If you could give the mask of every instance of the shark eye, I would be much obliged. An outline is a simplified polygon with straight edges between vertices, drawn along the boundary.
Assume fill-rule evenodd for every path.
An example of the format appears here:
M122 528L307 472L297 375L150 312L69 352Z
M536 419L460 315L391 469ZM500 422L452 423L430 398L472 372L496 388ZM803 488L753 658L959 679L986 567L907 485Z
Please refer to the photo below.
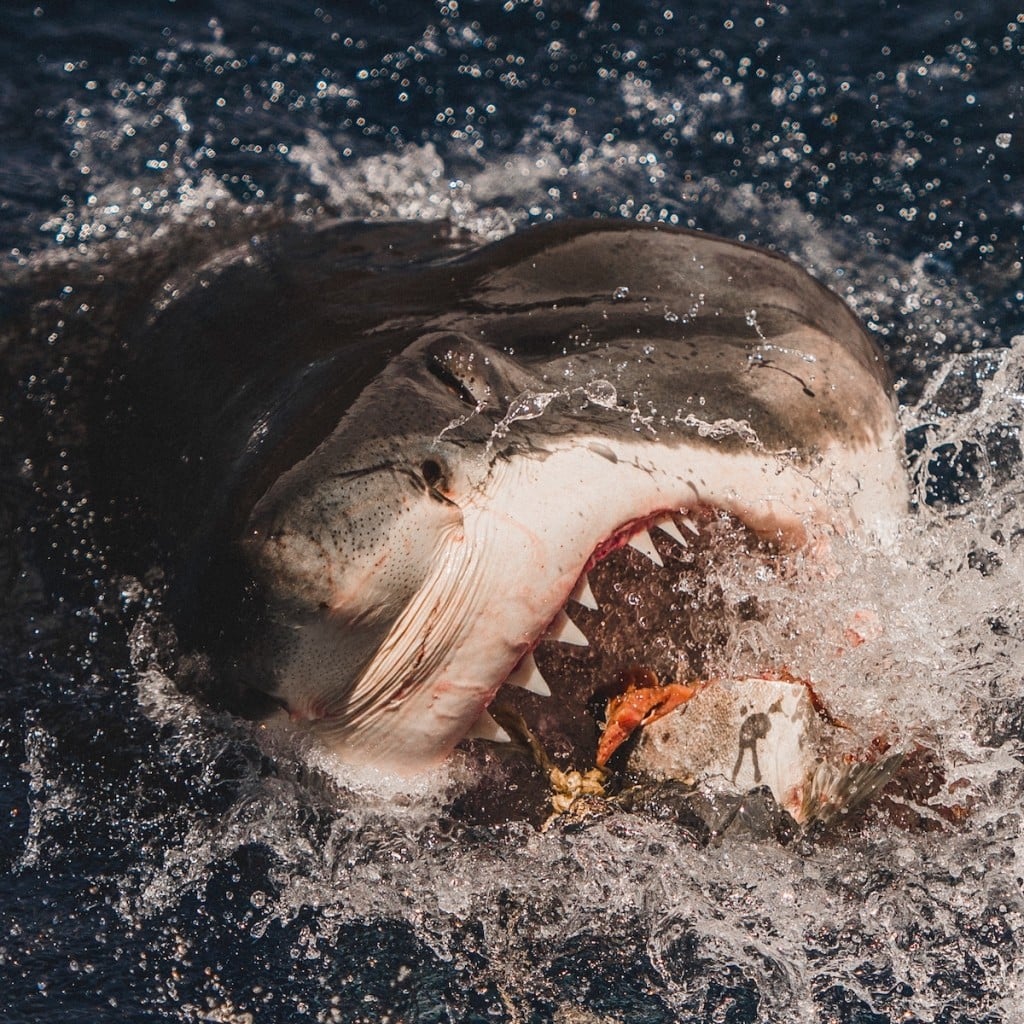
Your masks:
M478 407L478 401L466 383L446 360L433 353L429 359L427 365L429 372L440 381L461 401L474 409Z

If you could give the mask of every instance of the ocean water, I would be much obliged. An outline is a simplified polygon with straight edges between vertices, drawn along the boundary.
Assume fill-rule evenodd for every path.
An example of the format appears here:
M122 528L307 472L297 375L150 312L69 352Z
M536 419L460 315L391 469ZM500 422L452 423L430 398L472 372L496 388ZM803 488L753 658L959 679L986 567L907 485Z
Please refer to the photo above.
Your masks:
M773 1022L1012 1022L1024 1018L1024 834L1021 821L1024 739L1024 543L1020 434L1024 409L1024 7L864 0L819 5L518 2L58 4L7 5L0 30L0 869L0 1017L14 1021ZM769 654L811 674L852 608L870 613L879 633L820 683L831 706L858 719L883 721L930 752L936 772L845 827L807 835L766 835L753 808L721 835L708 836L653 805L542 832L526 821L481 825L451 811L479 765L464 757L404 788L302 750L266 748L247 725L184 696L150 655L159 645L160 575L115 575L80 463L90 376L112 351L145 274L179 274L254 235L340 219L443 221L481 241L571 215L658 221L712 231L786 252L849 301L883 349L894 372L915 502L893 551L840 549L838 578L797 588L765 583Z

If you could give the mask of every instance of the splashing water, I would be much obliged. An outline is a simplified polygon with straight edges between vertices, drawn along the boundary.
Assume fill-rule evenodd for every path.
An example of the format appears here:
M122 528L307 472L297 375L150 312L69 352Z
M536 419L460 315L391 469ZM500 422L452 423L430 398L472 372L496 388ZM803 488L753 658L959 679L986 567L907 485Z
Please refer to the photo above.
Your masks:
M564 395L564 392L552 391L539 392L531 391L526 391L511 399L505 414L492 430L491 441L499 440L507 436L513 424L518 421L532 420L541 417L553 400Z

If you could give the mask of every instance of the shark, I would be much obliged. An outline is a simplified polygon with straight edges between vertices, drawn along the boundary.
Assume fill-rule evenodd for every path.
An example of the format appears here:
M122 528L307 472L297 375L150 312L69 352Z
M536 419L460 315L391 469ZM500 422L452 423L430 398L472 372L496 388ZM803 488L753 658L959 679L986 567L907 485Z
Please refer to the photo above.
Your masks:
M411 775L441 763L467 737L505 738L488 709L503 691L519 688L558 703L557 682L544 677L536 656L539 644L588 645L577 612L597 607L589 576L617 550L630 547L655 567L663 560L651 533L680 542L708 512L726 515L755 538L784 551L813 551L840 534L888 544L908 506L908 491L891 381L880 351L842 299L785 256L713 235L660 225L593 220L549 223L426 265L412 275L381 271L364 288L379 311L371 320L337 309L334 331L390 340L394 350L342 406L328 395L316 404L319 434L261 485L233 524L232 556L244 575L247 631L229 658L232 673L344 761Z

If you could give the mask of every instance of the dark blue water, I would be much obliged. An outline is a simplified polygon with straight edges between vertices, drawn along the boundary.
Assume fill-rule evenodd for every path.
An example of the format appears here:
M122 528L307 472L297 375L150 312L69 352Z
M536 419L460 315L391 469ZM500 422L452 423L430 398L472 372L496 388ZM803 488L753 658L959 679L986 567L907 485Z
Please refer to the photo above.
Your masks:
M1010 1022L1024 1018L1021 794L1024 706L1019 432L1024 390L1024 7L884 2L703 4L578 2L58 4L7 5L0 30L0 536L0 1017L12 1021L677 1021ZM539 833L524 823L495 828L457 822L449 798L465 784L458 767L414 792L386 797L299 755L270 757L246 726L181 696L149 657L159 646L160 577L124 578L111 571L76 453L87 421L78 400L102 353L110 353L145 272L181 274L253 233L331 217L442 220L486 240L552 217L595 216L673 222L785 250L850 301L884 348L898 379L919 508L898 559L864 563L852 593L890 609L892 646L876 700L920 722L971 796L972 815L956 828L938 818L903 829L873 818L845 834L786 845L740 832L709 846L657 813L617 813L588 828Z

